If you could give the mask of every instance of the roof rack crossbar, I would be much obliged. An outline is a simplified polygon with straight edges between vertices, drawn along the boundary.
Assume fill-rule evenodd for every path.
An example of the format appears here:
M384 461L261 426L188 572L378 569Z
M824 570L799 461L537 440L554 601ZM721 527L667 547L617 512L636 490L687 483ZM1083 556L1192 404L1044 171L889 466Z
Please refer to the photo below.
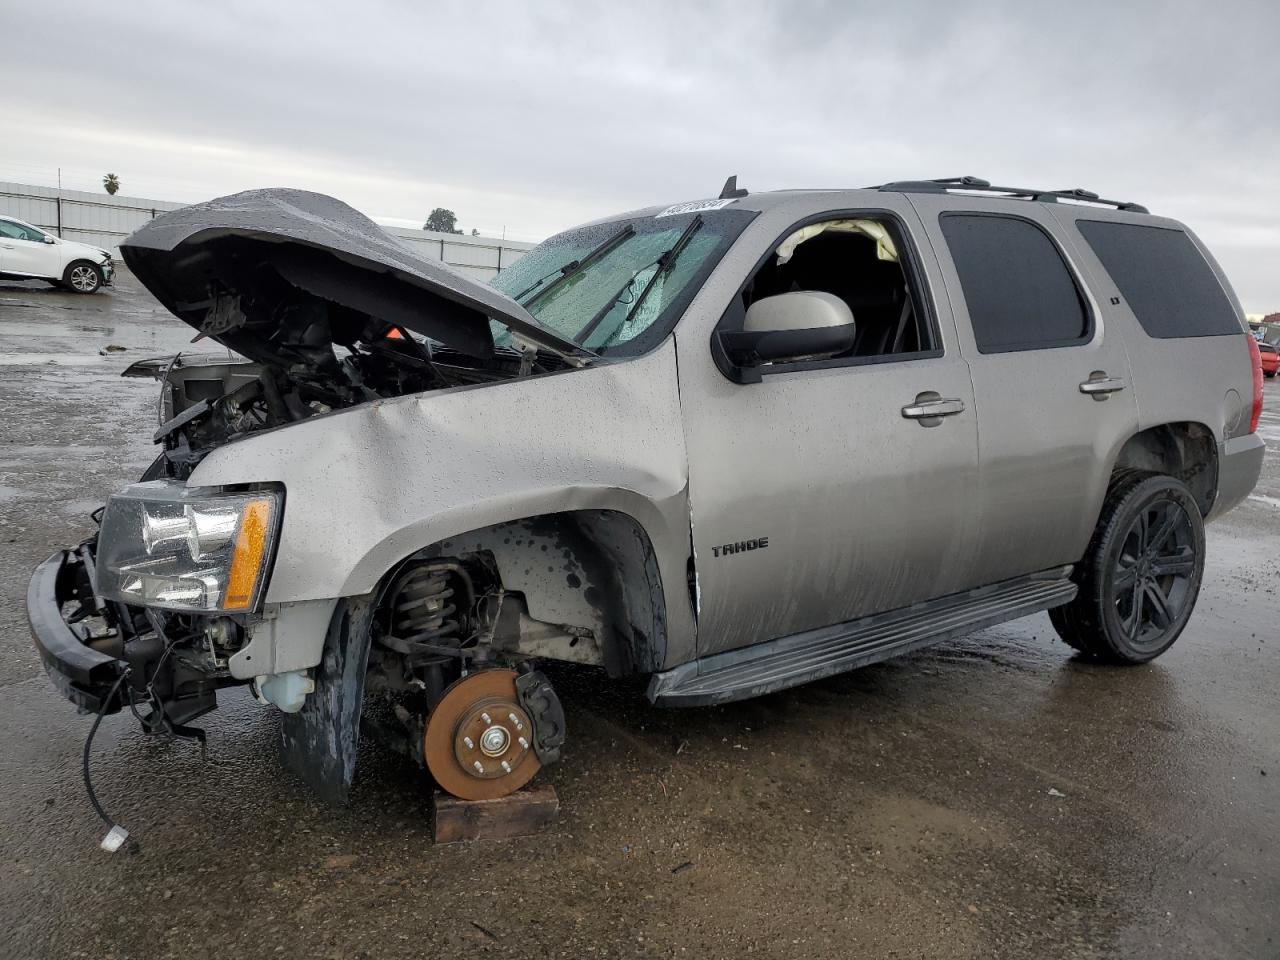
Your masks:
M1002 196L1044 202L1074 201L1112 207L1121 211L1140 213L1150 213L1147 208L1137 203L1104 199L1094 192L1080 188L1053 190L998 186L984 179L970 176L962 176L915 181L898 181L887 183L870 188L888 192L923 193L946 193L953 190L998 194Z

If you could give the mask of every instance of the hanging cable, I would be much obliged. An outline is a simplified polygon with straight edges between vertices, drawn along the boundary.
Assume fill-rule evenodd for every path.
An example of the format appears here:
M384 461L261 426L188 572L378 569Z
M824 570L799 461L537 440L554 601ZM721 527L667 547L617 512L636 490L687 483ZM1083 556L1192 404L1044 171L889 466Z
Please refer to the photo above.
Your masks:
M98 817L111 828L101 842L101 848L109 852L114 852L124 845L129 836L128 831L109 816L105 811L98 800L92 785L90 770L90 753L93 740L109 705L113 702L121 687L129 675L129 669L122 670L110 692L103 700L85 742L82 761L82 768L84 783L91 804Z

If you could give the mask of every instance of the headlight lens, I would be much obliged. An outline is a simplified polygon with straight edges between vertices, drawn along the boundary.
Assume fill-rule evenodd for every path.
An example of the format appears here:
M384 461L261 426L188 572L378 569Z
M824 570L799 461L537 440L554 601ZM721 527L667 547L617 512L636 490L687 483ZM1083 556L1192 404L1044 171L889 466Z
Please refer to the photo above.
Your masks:
M103 516L96 561L96 589L104 599L187 612L246 612L255 608L263 587L280 521L280 494L273 492L223 494L202 492L168 480L137 484L110 498Z

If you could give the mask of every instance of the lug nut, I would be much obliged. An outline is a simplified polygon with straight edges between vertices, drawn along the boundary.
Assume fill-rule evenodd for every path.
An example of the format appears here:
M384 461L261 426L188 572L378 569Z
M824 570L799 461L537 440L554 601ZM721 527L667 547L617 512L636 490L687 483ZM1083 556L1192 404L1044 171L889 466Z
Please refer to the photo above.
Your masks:
M512 768L508 762L504 760L500 763L504 771L509 774Z
M523 726L521 722L514 713L509 713L508 716L509 721L514 725L517 730L522 730Z
M481 718L483 722L486 726L491 724L492 722L490 715L486 713L482 713Z
M474 743L470 737L464 736L463 741L465 745L468 749L474 749Z
M479 761L475 761L473 764L474 767L479 774L483 775L485 771L483 765Z
M521 747L522 748L527 750L529 746L527 739L522 736L518 738L518 742Z

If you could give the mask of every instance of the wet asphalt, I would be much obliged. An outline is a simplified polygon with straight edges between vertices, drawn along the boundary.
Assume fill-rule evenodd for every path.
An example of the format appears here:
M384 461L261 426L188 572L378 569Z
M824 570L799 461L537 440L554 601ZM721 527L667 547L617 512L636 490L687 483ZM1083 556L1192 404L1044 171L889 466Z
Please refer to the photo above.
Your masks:
M321 806L277 764L277 717L237 690L204 722L210 758L189 743L144 738L127 715L106 719L94 748L95 785L105 805L139 840L136 852L106 855L80 780L80 752L90 724L48 685L28 638L23 604L30 569L60 546L76 543L90 527L87 514L152 460L155 383L118 376L130 361L183 348L190 336L124 274L114 289L89 297L0 281L0 958L511 957L1280 957L1280 709L1280 381L1269 381L1262 430L1270 444L1262 483L1248 501L1209 529L1207 572L1197 611L1179 643L1156 663L1126 670L1089 665L1056 640L1041 614L928 651L755 701L682 713L649 708L637 683L603 683L592 671L555 670L571 729L565 761L541 775L558 788L563 810L558 825L531 839L436 847L431 843L428 783L408 761L366 747L353 803L341 811Z

